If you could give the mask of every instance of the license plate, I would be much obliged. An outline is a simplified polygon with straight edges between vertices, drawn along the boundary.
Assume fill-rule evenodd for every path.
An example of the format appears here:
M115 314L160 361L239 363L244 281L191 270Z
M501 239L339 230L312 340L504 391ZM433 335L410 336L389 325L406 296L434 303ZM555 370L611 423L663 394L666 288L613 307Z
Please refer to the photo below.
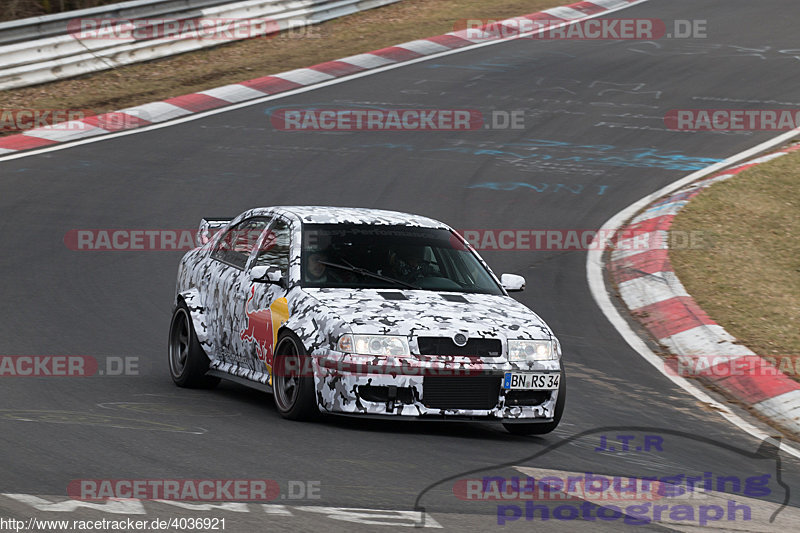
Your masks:
M553 390L559 388L560 373L535 373L507 372L504 376L503 388L507 390Z

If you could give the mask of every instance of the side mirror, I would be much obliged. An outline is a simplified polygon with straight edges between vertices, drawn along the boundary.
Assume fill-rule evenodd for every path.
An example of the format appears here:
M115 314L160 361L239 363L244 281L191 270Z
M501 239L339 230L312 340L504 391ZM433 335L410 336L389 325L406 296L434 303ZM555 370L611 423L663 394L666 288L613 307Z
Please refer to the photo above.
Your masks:
M519 292L524 290L526 282L524 277L518 275L505 273L501 275L501 283L504 289L509 292Z
M277 284L281 286L285 286L283 274L279 268L267 265L262 265L251 268L249 276L251 281L257 282Z

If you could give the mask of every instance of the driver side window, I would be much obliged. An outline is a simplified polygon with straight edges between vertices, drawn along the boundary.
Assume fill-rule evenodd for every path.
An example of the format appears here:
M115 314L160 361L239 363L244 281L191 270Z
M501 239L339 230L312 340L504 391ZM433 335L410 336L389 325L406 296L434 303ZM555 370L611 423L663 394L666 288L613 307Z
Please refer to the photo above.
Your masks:
M260 236L263 231L267 226L269 219L262 217L257 217L244 220L227 231L216 244L211 256L213 258L221 261L243 270L252 251L257 244Z

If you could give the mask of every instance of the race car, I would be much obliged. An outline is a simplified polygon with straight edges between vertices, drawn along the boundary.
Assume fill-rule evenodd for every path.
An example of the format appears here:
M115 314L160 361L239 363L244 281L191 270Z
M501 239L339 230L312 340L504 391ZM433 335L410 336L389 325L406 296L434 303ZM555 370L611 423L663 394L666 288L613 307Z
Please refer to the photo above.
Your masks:
M501 422L510 433L525 435L550 433L558 426L565 406L566 384L559 341L541 318L507 294L524 289L524 277L506 273L498 279L468 241L447 225L427 217L385 210L311 206L283 206L251 209L234 218L209 218L201 220L196 248L186 254L179 264L175 304L169 331L168 359L172 380L181 387L211 387L225 379L272 393L278 413L287 419L308 420L323 414L392 417L399 420L448 420Z

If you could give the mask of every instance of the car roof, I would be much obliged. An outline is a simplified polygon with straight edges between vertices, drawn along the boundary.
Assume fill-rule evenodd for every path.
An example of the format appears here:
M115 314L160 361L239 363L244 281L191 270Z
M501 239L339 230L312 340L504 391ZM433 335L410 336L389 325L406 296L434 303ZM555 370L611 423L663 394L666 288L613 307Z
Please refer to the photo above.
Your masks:
M265 212L280 213L298 219L304 223L333 224L341 223L383 225L400 225L420 227L449 229L448 225L434 219L418 215L394 211L376 209L326 206L280 206L269 208L263 208Z

